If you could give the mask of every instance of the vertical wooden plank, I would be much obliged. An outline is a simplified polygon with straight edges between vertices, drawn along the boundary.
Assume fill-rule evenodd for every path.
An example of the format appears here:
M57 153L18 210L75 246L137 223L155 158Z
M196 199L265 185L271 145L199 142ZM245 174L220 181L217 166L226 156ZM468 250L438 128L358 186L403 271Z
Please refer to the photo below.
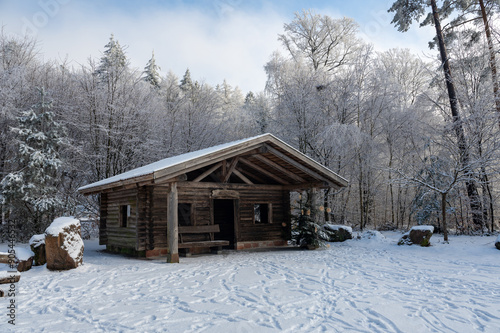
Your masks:
M237 244L240 239L240 201L239 199L235 199L234 201L233 199L234 211L234 249L237 249Z
M291 238L291 209L290 196L290 192L289 190L285 190L284 192L283 190L283 197L282 201L284 213L283 212L283 217L284 221L281 223L285 223L284 230L284 239L286 240L290 240Z
M273 222L273 207L272 203L269 203L268 206L268 223L272 224Z
M178 201L177 182L170 183L170 191L168 195L167 208L168 212L167 231L167 236L169 252L167 258L168 263L179 263L178 244Z
M108 197L107 193L101 193L100 196L100 211L99 232L99 245L107 245L107 221L108 201Z

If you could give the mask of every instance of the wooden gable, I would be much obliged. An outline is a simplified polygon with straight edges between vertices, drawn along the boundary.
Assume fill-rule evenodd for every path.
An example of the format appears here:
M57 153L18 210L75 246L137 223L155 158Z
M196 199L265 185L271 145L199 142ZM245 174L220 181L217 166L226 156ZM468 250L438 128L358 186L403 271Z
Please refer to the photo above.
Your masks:
M249 185L278 185L288 189L342 187L348 185L346 180L320 164L270 134L265 134L260 136L181 155L163 160L80 188L79 191L84 194L91 194L146 185L161 184L174 180L196 182L233 183L239 183Z

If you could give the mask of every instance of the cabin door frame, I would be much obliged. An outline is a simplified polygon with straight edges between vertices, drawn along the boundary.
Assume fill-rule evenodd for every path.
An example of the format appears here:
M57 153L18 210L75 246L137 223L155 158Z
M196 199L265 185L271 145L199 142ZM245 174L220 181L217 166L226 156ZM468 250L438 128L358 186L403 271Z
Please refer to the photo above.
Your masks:
M215 234L215 239L221 239L230 241L230 247L236 249L238 238L239 205L240 200L235 198L221 197L211 198L211 217L213 225L218 223L221 231L219 235ZM230 204L232 208L232 223L221 223L220 218L224 218L224 214L223 210L228 208Z

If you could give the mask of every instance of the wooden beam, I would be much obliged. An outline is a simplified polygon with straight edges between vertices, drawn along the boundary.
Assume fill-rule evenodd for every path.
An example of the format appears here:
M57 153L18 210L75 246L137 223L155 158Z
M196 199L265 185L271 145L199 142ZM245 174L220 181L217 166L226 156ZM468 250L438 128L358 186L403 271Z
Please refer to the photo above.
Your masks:
M229 159L230 158L247 153L254 150L257 151L266 140L264 136L257 140L240 144L216 151L212 153L204 155L170 167L165 169L159 170L154 172L155 181L157 178L170 177L174 177L181 173L187 173L193 170L201 168L214 163Z
M246 184L253 185L253 182L252 182L240 172L239 171L235 169L234 171L233 169L234 174L236 175L246 183Z
M177 182L170 183L170 191L168 195L167 206L167 241L169 250L167 258L168 263L179 263L178 242L178 203Z
M243 158L240 158L240 161L250 167L267 176L284 185L286 185L290 184L290 183L277 176L261 167Z
M216 170L223 165L222 164L221 162L216 164L209 169L204 172L193 180L193 182L199 182L205 178Z
M257 159L271 167L284 174L288 177L297 181L304 184L305 180L303 178L284 168L278 164L273 161L270 160L264 156L256 154L258 155L253 155L253 157Z
M319 180L329 183L331 183L329 180L307 167L284 154L272 147L268 145L266 145L269 152L276 156L280 158L307 174Z
M223 178L222 182L226 184L230 177L230 176L233 172L234 171L239 159L239 157L235 157L232 161L229 167L229 168L223 176Z
M256 174L246 170L242 168L237 168L237 170L249 177L253 178L262 184L264 184L267 182L264 179L256 175Z
M311 182L307 183L295 184L283 186L285 190L307 190L314 187L319 188L332 188L336 189L340 188L340 187L334 184L325 182Z
M212 189L245 190L251 189L270 190L281 190L285 187L281 185L272 185L254 184L252 185L248 184L232 183L228 183L224 184L216 182L201 182L197 183L186 181L188 182L179 182L177 186L180 188L203 189Z

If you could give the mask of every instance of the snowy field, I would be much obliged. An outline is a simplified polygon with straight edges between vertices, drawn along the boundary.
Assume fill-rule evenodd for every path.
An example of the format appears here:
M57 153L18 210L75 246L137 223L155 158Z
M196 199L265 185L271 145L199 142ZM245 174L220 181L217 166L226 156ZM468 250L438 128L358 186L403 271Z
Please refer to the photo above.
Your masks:
M500 251L494 248L495 237L450 237L450 244L443 244L440 235L431 238L432 247L426 248L395 245L401 234L384 232L385 238L362 239L330 244L329 248L313 251L282 250L278 251L240 252L228 251L221 255L207 255L181 259L181 264L168 264L158 261L139 260L100 252L96 241L85 241L84 265L74 270L63 272L50 272L44 267L36 267L22 275L16 300L18 305L15 330L7 324L6 307L8 298L0 299L0 332L292 332L500 332Z

